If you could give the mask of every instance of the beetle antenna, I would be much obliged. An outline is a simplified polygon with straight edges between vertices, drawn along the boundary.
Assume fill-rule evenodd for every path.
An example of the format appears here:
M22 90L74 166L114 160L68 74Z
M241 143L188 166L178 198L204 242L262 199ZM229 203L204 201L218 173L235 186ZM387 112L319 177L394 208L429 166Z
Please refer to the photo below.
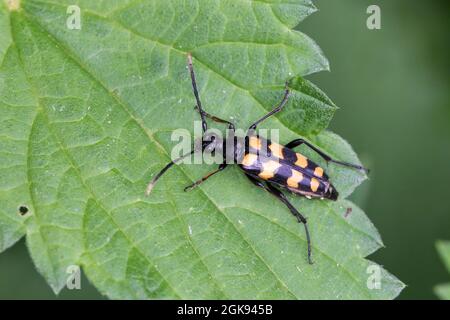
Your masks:
M193 150L168 163L157 175L153 177L153 178L148 185L145 193L147 197L151 192L154 186L161 176L171 167L186 157L192 154L196 151L194 148Z
M188 60L188 66L190 73L192 84L193 91L200 114L202 122L202 126L203 132L206 132L207 128L207 122L206 124L205 114L202 107L197 87L194 69L193 68L192 58L192 54L189 52L187 56Z

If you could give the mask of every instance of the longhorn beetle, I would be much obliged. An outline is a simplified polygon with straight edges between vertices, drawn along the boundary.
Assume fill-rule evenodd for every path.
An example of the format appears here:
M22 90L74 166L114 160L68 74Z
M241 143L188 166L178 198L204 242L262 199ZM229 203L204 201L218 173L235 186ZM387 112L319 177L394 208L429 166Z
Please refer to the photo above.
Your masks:
M244 139L239 139L234 135L235 127L233 123L219 118L204 111L199 96L190 52L188 58L188 64L192 85L193 92L196 102L196 109L201 116L203 135L200 149L195 149L170 162L152 179L147 188L146 192L148 196L158 180L171 166L197 151L209 151L222 152L223 161L216 170L208 174L185 188L186 191L194 188L209 178L225 169L229 163L226 159L232 159L232 164L238 164L248 179L255 185L267 191L285 204L290 211L304 227L306 233L308 261L312 265L311 254L311 241L306 219L290 202L286 196L280 189L284 189L294 194L311 198L324 198L334 201L338 200L338 192L323 169L305 156L292 150L303 144L314 151L326 161L368 172L363 166L335 160L302 138L293 140L284 146L258 136L255 132L258 125L269 117L281 111L286 104L290 93L287 81L285 88L284 96L281 102L271 111L255 122L250 126ZM228 135L225 140L207 132L207 126L206 117L216 122L228 125ZM227 147L230 140L234 142L231 148Z

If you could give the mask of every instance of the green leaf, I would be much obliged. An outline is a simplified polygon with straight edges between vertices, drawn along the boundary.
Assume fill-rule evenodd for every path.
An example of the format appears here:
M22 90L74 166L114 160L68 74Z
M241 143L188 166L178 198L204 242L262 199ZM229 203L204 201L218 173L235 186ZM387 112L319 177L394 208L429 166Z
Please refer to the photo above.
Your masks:
M450 274L450 241L443 241L441 240L436 242L436 247L438 252L440 256L443 261L446 268L449 272ZM436 295L441 299L444 300L450 300L450 283L444 283L446 284L442 284L435 286L434 290Z
M359 163L354 151L342 138L325 130L336 108L327 96L302 76L328 68L328 62L314 42L304 34L290 29L315 10L310 0L287 1L211 0L186 1L176 0L132 1L21 1L13 0L3 4L0 15L2 34L0 41L0 251L8 248L24 235L35 265L56 293L65 286L68 266L78 264L99 291L111 298L248 298L301 299L324 298L334 299L395 298L403 287L402 283L380 267L381 288L369 290L367 268L375 264L363 258L383 246L378 232L363 212L345 198L367 177L357 171L330 165L328 172L343 198L337 202L292 198L293 203L308 217L312 236L314 265L307 265L304 231L284 206L247 181L238 168L232 167L191 192L183 192L184 187L212 168L205 165L179 165L165 175L149 197L144 196L145 187L152 176L168 162L173 143L170 138L173 129L186 128L192 132L192 121L198 120L186 65L186 53L192 52L203 103L207 111L225 118L233 118L239 127L245 127L272 108L281 97L284 82L289 78L294 95L283 113L264 122L265 128L279 128L282 143L303 136L337 159ZM67 6L76 3L81 7L81 30L66 28ZM19 205L30 209L25 215L18 215ZM317 156L300 149L324 165Z

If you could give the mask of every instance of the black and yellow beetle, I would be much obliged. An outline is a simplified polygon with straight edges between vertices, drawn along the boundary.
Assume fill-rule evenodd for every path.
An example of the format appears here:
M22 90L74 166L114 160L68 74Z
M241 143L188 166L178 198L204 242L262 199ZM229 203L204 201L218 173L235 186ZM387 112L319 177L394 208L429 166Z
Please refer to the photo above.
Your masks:
M202 107L197 88L195 75L192 63L192 56L188 53L188 65L192 82L193 92L197 103L196 108L201 117L203 134L201 148L195 149L170 162L152 179L147 188L146 195L150 193L157 181L167 169L187 156L199 151L220 152L223 156L223 161L216 170L203 177L184 189L186 191L195 187L213 175L223 170L230 164L237 164L253 184L264 189L273 195L286 205L290 211L305 228L308 251L308 262L312 264L311 255L311 242L306 219L289 201L285 194L279 189L284 189L298 195L310 198L318 198L336 201L338 197L337 191L322 168L300 153L293 151L294 148L304 144L320 155L327 163L331 162L345 166L367 171L364 167L355 164L334 160L313 145L303 139L296 139L283 146L258 136L255 132L257 125L272 115L282 110L289 98L289 89L287 83L283 99L278 106L250 126L245 137L241 140L235 136L235 127L233 123L214 116L204 111ZM208 132L206 118L228 125L228 134L225 140L213 133Z

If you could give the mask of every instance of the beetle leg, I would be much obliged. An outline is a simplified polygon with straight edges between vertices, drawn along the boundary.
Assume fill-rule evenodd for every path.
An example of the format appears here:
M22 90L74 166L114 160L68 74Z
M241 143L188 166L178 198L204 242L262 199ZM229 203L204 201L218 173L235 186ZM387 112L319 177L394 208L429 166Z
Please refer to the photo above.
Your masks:
M201 112L198 106L195 106L195 110L202 114L206 117L214 121L219 123L223 123L228 124L228 128L234 130L235 128L234 124L232 122L225 120L222 119L210 114L203 110Z
M306 219L290 202L284 194L280 190L269 183L264 184L264 183L247 174L246 175L250 181L257 186L262 188L273 195L286 205L292 214L297 218L298 222L303 224L305 229L307 243L308 257L308 263L313 264L311 257L311 241Z
M274 114L275 114L282 110L282 109L286 104L288 100L289 96L289 91L288 84L286 81L285 88L285 92L284 96L282 100L277 107L276 107L271 111L258 120L249 127L249 130L255 130L258 124Z
M227 163L223 163L219 165L218 169L206 175L192 184L184 188L184 191L188 191L196 187L205 181L212 176L226 168L228 164Z
M304 144L313 150L323 158L327 163L330 162L335 163L340 165L357 169L365 171L368 175L369 171L369 170L360 165L350 163L341 161L335 160L310 143L303 139L300 138L298 139L293 140L284 146L288 148L292 149L303 144Z

